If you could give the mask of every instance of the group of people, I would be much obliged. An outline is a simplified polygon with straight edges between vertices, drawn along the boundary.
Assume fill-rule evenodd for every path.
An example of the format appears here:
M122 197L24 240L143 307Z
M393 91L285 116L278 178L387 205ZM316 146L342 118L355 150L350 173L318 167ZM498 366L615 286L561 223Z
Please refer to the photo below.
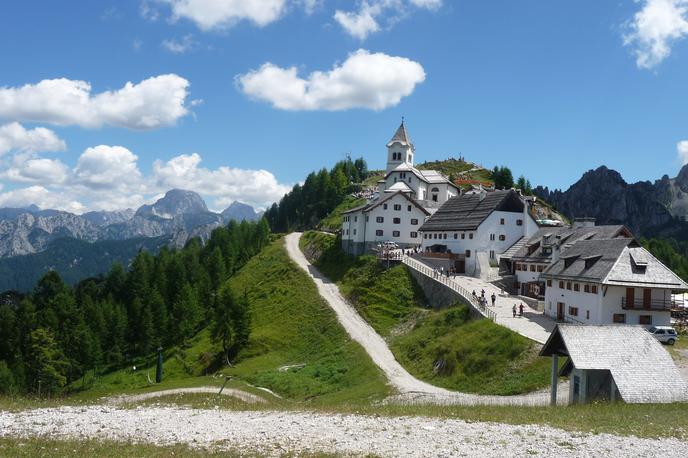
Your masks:
M485 295L485 290L483 289L478 297L477 293L473 289L472 295L479 303L483 307L488 306L488 301ZM513 305L512 310L513 316L514 318L518 316L523 317L525 305L522 302L521 303ZM490 297L492 307L495 307L496 303L496 295L494 291Z
M457 274L456 270L452 267L448 268L440 267L439 269L434 267L433 271L433 275L435 278L442 277L446 276L446 278L455 277Z

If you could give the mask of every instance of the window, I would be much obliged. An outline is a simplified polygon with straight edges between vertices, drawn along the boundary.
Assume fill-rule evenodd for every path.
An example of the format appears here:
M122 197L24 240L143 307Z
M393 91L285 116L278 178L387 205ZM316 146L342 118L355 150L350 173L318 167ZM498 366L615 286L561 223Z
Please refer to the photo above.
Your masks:
M490 259L495 259L495 252L494 250L490 250L489 255Z
M434 233L436 234L433 234L433 239L437 239L438 238L438 234Z
M369 220L369 216L366 216L365 218L365 222L368 222Z
M579 292L580 290L580 285L578 283L574 283L573 288L574 291Z
M547 279L546 281L546 285L547 287L551 287L552 285L552 281L551 279Z
M504 218L500 218L500 225L505 225L505 220Z
M471 256L471 252L470 250L466 250L465 253L465 257L468 258Z
M578 316L578 309L577 307L573 307L569 306L568 310L568 314L572 316Z
M598 290L597 285L592 285L591 288L591 293L593 294L597 294Z
M392 235L394 236L392 237L399 237L400 235L400 231L393 231Z
M564 283L563 281L559 281L558 284L559 289L564 289Z
M412 211L412 206L410 205L407 206L407 211L410 211L408 212Z
M376 236L383 236L384 232L383 234L383 230L376 230Z
M386 210L388 209L388 205L386 204L387 203L383 204L383 209Z
M411 219L411 225L418 225L418 219Z
M626 315L624 314L613 314L613 323L622 324L626 322Z
M469 233L469 239L473 239L473 233Z
M393 224L400 224L400 218L393 218Z
M652 315L640 315L638 320L638 324L643 325L652 325Z
M504 234L500 234L502 235L499 235L499 239L500 241L504 241L506 240L506 236Z
M536 266L534 265L530 265L530 270L531 272L535 272L536 270Z
M384 221L384 217L376 217L376 222L379 223L383 223Z
M418 233L416 232L410 232L410 237L416 239L414 238L418 238Z
M567 282L566 284L566 288L567 290L571 290L572 289L572 285L571 282Z
M401 209L401 205L399 204L394 204L394 207L393 207L395 211L400 211Z
M537 272L543 272L544 268L544 266L540 265L538 265L537 268Z
M495 234L490 234L490 241L494 241L495 239Z
M423 236L424 239L427 239L428 238L428 234L424 233Z
M517 226L522 226L523 224L523 220L521 219L517 219L516 222Z
M462 240L465 239L465 233L463 233L462 232L461 237Z
M458 239L458 233L454 233L453 236L453 237L455 240Z
M445 239L447 239L447 235L445 232L443 235L443 239L447 240Z
M356 235L357 233L357 229L353 229L353 235Z
M349 235L349 231L347 228L346 233L346 235Z
M586 293L590 293L590 285L586 284L584 286L584 292Z
M357 222L357 216L354 216L354 222Z
M590 311L588 310L586 310L586 320L589 320L590 318Z

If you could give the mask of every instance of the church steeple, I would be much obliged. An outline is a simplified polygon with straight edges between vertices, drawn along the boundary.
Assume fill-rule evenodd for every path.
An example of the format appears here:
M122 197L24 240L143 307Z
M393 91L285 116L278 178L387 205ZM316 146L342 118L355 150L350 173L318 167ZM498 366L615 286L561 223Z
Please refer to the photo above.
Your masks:
M405 164L412 167L413 165L413 156L415 149L411 141L405 126L404 120L402 117L402 121L394 135L386 145L388 150L387 169L387 174L402 164Z

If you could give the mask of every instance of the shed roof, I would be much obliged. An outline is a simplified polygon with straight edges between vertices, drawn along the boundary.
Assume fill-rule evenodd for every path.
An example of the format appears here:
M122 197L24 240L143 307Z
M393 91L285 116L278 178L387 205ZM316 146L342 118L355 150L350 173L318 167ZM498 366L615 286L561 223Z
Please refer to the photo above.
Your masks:
M492 212L497 210L502 211L523 212L524 204L517 192L513 190L500 190L485 193L481 200L481 193L471 194L464 194L453 197L445 202L423 225L419 230L423 231L456 231L475 230Z
M540 352L541 357L556 354L568 356L577 369L609 370L624 401L628 403L664 403L688 400L688 385L681 375L669 354L656 339L642 327L625 325L587 326L577 325L558 325L554 330Z

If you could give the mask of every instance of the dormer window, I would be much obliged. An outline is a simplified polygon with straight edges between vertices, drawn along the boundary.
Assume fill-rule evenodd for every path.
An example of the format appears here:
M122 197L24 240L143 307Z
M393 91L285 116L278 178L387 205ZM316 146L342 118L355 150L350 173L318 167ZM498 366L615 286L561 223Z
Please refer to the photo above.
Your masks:
M585 269L587 269L593 266L601 257L602 256L596 256L592 257L589 257L585 259Z
M578 256L572 256L564 258L564 264L565 268L567 268L573 264L578 258Z

